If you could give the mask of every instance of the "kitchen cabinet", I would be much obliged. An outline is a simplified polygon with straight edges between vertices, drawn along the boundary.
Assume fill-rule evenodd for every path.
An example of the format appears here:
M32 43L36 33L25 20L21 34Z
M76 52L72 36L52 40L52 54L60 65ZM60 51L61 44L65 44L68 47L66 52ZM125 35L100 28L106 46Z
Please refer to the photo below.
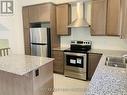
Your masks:
M69 4L59 4L61 5L57 5L56 8L56 16L57 30L57 35L62 35L60 36L66 35L64 36L69 35L70 35L70 30L71 32L70 28L66 27L70 24L71 20L71 14L70 16L71 12L70 10L71 8Z
M101 36L102 36L106 34L106 17L107 13L106 15L107 9L107 0L101 0L97 1L93 1L92 3L91 14L91 35L94 36L98 36L96 35Z
M107 15L107 29L106 34L110 36L119 36L120 34L120 12L121 8L120 3L121 5L121 0L108 0Z
M121 0L121 11L122 9L121 16L121 38L123 39L127 39L127 0Z
M22 11L23 17L23 27L25 28L29 28L29 7L23 7Z
M50 6L50 13L51 11L50 16L50 21L51 35L51 45L52 49L55 48L59 47L60 45L60 38L57 34L56 29L56 6L52 4L52 6Z
M96 1L98 0L92 2L91 15L91 35L94 36L120 36L120 7L121 9L120 3L121 5L120 0L104 0Z
M29 28L24 28L24 41L25 53L26 55L30 55L31 54L30 45L30 33Z
M44 4L34 5L29 7L29 13L30 21L31 23L36 22L46 22L50 21L50 7L51 5L47 3L48 4Z
M54 72L62 74L64 74L64 52L60 50L53 50L53 58L55 58L54 62L53 67Z
M88 78L90 81L94 73L99 62L102 55L103 54L95 53L89 53L88 56Z
M24 38L24 43L25 53L26 55L30 55L31 54L30 51L31 53L30 48L30 34L29 27L30 29L29 22L29 7L23 7L22 11L23 15L23 24Z
M24 40L25 46L29 46L30 44L30 33L29 28L24 28Z

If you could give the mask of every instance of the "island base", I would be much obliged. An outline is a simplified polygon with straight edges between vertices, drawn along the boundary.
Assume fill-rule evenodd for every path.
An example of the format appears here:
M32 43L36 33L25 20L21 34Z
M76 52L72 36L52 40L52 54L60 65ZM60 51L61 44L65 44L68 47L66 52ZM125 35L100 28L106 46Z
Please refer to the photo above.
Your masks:
M52 95L53 91L53 62L50 62L35 70L34 70L31 72L22 76L10 73L3 71L0 70L0 95Z

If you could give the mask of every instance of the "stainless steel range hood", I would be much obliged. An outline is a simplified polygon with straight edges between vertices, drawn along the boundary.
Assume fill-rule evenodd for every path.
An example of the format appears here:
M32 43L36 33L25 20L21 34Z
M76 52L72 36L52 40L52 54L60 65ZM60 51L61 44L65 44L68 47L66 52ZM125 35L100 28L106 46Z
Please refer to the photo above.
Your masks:
M89 26L89 25L85 18L84 13L84 2L83 1L81 2L77 2L77 8L76 13L77 11L77 18L67 27L72 28L77 28L84 27L88 28Z

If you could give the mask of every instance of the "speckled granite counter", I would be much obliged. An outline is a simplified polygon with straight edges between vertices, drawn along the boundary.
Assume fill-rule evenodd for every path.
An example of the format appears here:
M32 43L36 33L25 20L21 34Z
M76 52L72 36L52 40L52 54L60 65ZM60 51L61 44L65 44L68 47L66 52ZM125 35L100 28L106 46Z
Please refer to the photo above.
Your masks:
M34 56L22 55L10 55L8 56L0 57L0 70L8 72L19 75L24 75L34 70L35 70L40 67L54 60L51 58L47 58Z
M102 53L103 55L94 74L89 85L88 89L85 94L86 95L127 95L127 69L113 67L105 66L105 61L107 56L121 56L125 54L127 54L127 51L122 51L106 50L100 50L95 49L94 51L94 49L89 52L91 53Z

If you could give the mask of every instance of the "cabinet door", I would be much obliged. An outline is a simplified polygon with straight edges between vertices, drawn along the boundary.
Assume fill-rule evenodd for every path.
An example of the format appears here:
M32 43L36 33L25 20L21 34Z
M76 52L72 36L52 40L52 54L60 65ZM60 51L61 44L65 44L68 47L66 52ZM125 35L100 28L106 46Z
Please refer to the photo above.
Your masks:
M53 67L54 71L54 72L62 74L64 73L64 55L63 51L57 50L55 51L53 51L53 58L55 58Z
M95 36L99 35L97 36L101 35L105 35L106 31L106 20L107 6L107 0L99 0L97 1L98 0L92 2L91 17L91 35Z
M69 34L70 30L70 28L69 30L67 26L69 25L69 24L71 20L70 17L70 5L68 4L60 4L62 5L57 5L56 10L56 15L57 19L56 17L57 25L57 34L60 35L69 35L70 33Z
M51 4L43 4L41 5L30 6L29 8L29 12L30 22L45 22L50 21L50 8Z
M38 5L39 9L39 15L38 20L42 21L43 22L44 22L50 21L50 10L51 4L41 4L43 5Z
M24 28L24 40L25 46L29 46L30 44L30 33L29 28Z
M35 5L37 6L30 6L29 9L29 14L30 22L39 22L38 17L39 19L39 6Z
M120 13L122 13L121 20L122 24L121 22L121 38L123 39L127 39L127 0L121 0L121 8L122 12Z
M23 7L22 11L23 17L23 27L25 28L29 28L29 7Z
M120 35L120 11L121 5L120 7L121 2L120 1L122 0L108 0L108 4L107 17L107 30L106 34L110 36L116 36Z
M30 35L29 28L24 28L24 43L25 47L24 45L25 49L25 53L26 55L30 55L30 51L31 53L30 48Z
M90 81L94 73L99 62L102 55L103 54L90 53L88 56L88 78Z

